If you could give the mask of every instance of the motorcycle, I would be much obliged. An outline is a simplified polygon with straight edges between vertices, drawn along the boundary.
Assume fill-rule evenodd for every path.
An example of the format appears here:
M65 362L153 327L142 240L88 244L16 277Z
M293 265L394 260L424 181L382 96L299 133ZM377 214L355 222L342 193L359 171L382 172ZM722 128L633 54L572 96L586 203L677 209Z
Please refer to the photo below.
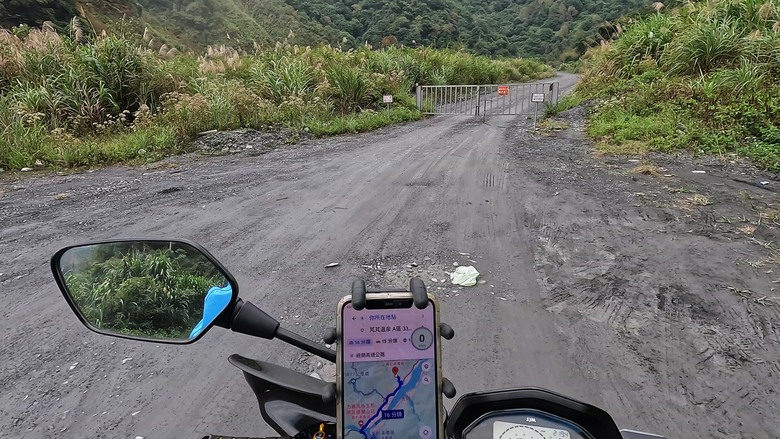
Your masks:
M74 313L88 329L104 335L157 343L187 344L196 342L215 326L269 340L278 339L328 361L336 362L336 351L281 327L278 321L251 303L239 298L239 285L227 269L199 244L183 240L161 240L139 239L103 241L66 247L57 252L51 260L51 268L58 286ZM471 393L460 397L445 418L444 437L453 439L666 439L660 435L628 430L620 430L607 412L597 407L545 389L537 388L518 388ZM227 360L240 370L256 397L264 421L282 437L300 439L336 438L336 385L278 365L233 354ZM367 290L363 281L355 281L352 286L353 299L358 302L368 293L408 291L403 289ZM409 291L417 297L426 297L424 282L412 278ZM451 399L456 393L453 384L444 378L441 391ZM322 340L330 344L337 342L339 334L332 327ZM440 332L445 339L451 339L455 331L443 323ZM234 436L206 435L204 439Z

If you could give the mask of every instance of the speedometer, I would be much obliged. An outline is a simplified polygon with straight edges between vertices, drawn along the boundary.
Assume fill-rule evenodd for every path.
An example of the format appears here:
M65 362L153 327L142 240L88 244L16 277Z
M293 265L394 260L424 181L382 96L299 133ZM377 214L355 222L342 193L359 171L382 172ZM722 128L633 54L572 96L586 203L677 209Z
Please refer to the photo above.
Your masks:
M564 430L541 427L533 425L518 424L499 421L493 422L493 439L570 439L570 433Z

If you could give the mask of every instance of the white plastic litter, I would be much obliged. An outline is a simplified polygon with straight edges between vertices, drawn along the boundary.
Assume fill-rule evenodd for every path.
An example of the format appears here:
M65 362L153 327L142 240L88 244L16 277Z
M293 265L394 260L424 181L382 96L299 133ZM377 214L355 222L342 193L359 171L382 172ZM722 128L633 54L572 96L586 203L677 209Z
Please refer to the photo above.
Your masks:
M479 272L472 266L458 266L455 270L450 276L452 284L464 286L472 286L476 285Z

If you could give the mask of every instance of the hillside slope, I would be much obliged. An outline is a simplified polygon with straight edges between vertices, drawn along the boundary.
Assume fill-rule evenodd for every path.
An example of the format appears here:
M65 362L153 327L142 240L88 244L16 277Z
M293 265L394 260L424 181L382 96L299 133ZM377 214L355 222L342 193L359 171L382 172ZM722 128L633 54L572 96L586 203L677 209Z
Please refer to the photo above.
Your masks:
M290 42L313 44L325 41L322 28L315 24L302 22L297 12L280 0L138 0L143 10L141 19L162 35L176 40L175 44L201 47L218 43L251 48L254 42L267 46L290 36Z
M629 13L650 11L651 2L644 0L595 0L591 1L573 0L554 1L550 0L489 0L478 2L463 0L434 0L423 2L408 0L391 1L381 0L285 0L305 17L317 22L331 33L340 33L359 42L368 42L376 46L397 41L406 45L422 44L436 46L466 46L482 54L509 56L534 56L550 61L566 61L578 58L587 47L584 43L596 44L599 29L607 23Z
M466 47L485 55L538 57L550 61L566 61L578 58L588 46L598 43L600 29L625 14L650 10L650 0L560 0L486 0L478 3L465 0L432 0L421 2L406 0L120 0L94 1L71 0L15 0L11 6L0 3L0 25L7 26L23 23L36 26L46 19L63 28L74 13L82 13L97 31L113 26L123 18L142 31L146 26L161 40L170 46L194 49L216 44L250 47L255 43L267 46L284 39L294 44L309 45L325 42L347 48L355 48L367 43L377 47L400 43L408 46L423 45L455 48Z

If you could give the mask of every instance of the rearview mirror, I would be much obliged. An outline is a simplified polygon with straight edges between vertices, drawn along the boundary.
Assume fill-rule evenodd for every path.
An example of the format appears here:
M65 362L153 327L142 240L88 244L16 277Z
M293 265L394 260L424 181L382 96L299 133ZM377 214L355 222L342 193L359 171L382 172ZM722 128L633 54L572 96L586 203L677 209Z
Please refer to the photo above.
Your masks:
M93 331L103 334L148 341L186 344L198 340L226 310L232 309L238 297L238 289L235 280L209 253L196 244L184 241L133 240L104 242L67 247L56 253L51 263L56 280L68 303L83 323Z

